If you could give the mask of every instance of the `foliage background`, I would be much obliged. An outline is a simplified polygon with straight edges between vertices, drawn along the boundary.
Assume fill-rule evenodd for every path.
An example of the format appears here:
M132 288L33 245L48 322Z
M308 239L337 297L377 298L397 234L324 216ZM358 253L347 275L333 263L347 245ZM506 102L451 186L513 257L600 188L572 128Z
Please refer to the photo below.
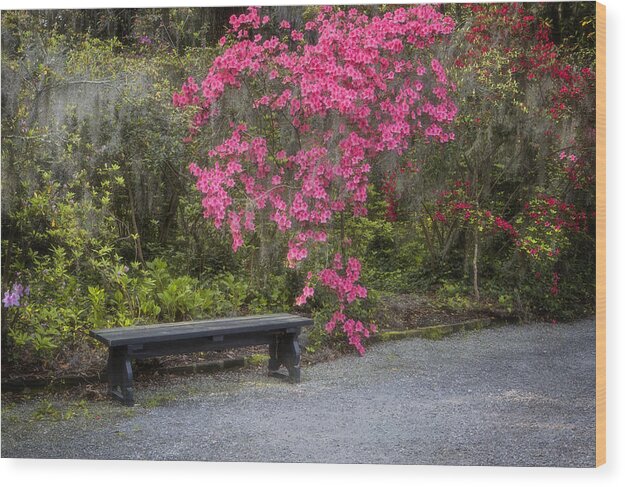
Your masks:
M254 237L235 256L227 236L203 220L199 197L186 167L194 156L194 146L182 143L187 125L185 114L171 106L171 96L189 75L201 77L218 51L217 41L225 33L228 16L244 11L236 6L220 9L97 9L86 11L4 11L2 17L2 291L9 294L17 283L30 287L18 306L2 308L2 355L5 365L52 368L57 364L83 360L93 345L85 338L90 328L247 313L292 310L314 314L322 326L327 309L321 294L303 311L292 306L305 277L305 269L287 270L283 258L286 243L274 234ZM591 179L577 189L559 163L562 149L585 161L582 170L594 175L594 86L590 82L555 120L548 118L555 81L548 77L534 84L509 74L510 53L492 52L463 67L455 62L471 48L466 35L476 23L475 14L455 5L444 6L458 23L453 41L441 51L448 74L458 82L457 101L461 114L456 126L457 141L444 148L416 147L412 155L418 172L406 167L391 179L382 170L370 188L369 216L345 222L355 236L351 252L364 257L362 282L370 289L371 298L360 314L371 320L381 299L406 293L426 295L433 303L454 309L496 309L521 318L567 319L594 312L594 185ZM593 3L527 5L530 14L548 27L561 64L594 70ZM542 195L550 195L588 215L585 231L548 234L524 217L524 204L540 205ZM523 230L546 252L560 247L559 255L533 258L515 248L505 234L484 232L485 208ZM301 25L309 7L278 7L270 10L273 20L288 19L293 26ZM467 219L453 211L459 202L472 204L477 216ZM508 38L521 54L531 49L534 39ZM442 192L458 190L458 180L465 193L441 200ZM486 19L486 28L497 32L496 18ZM385 7L366 6L374 14Z

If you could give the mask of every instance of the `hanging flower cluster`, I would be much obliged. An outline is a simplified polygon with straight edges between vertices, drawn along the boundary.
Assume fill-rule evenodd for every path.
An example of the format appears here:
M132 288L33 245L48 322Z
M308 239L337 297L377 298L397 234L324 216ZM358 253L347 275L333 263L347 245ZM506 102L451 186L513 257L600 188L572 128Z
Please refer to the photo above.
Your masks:
M435 205L431 220L449 225L453 221L479 228L481 231L495 234L501 232L509 237L517 249L533 258L554 258L560 254L562 247L568 243L567 233L588 232L588 217L585 211L578 210L574 204L567 203L551 195L540 194L525 204L522 211L517 215L512 223L489 209L477 208L469 192L470 185L468 181L456 181L452 190L441 191Z
M453 183L453 189L440 191L435 204L432 220L443 223L450 223L455 220L457 220L464 224L478 227L481 231L493 233L503 232L513 239L518 237L519 233L510 222L489 209L479 208L474 202L474 198L471 194L471 186L469 181L464 181L458 180Z
M531 200L524 205L524 210L519 221L519 226L524 228L522 235L516 241L517 247L532 257L537 258L546 258L551 259L557 257L561 251L568 243L567 233L588 232L588 217L585 211L579 211L573 204L565 202L553 196L542 194Z
M590 188L595 182L594 165L590 164L587 160L577 155L574 152L565 150L560 152L558 156L562 169L571 183L574 189L580 190Z
M246 14L231 17L229 35L220 41L224 51L215 58L206 76L199 84L191 77L173 97L174 105L194 107L189 136L197 137L209 121L218 117L223 103L232 96L248 100L248 112L239 123L233 123L223 141L207 152L205 161L189 165L203 199L204 215L219 228L227 224L235 251L242 246L245 232L254 232L256 219L262 215L289 237L287 261L292 268L308 257L313 246L326 242L335 213L350 211L355 216L366 216L367 188L372 166L383 153L403 154L415 140L443 143L455 139L449 127L458 111L450 96L456 87L448 80L443 66L430 49L450 34L455 23L431 5L394 9L381 16L370 16L354 8L347 11L323 6L315 19L306 23L303 31L293 30L287 21L280 22L277 30L258 8L249 8ZM350 342L362 353L361 337L367 337L372 328L343 317L346 304L366 296L366 290L355 282L359 275L359 260L350 256L343 277L337 268L318 270L317 281L334 292L340 307L331 330L340 322ZM296 304L302 304L314 293L313 287L307 284Z
M499 51L506 56L510 71L529 80L550 80L554 88L550 94L550 104L547 109L550 116L555 120L590 93L594 92L595 72L589 68L576 69L569 64L562 63L559 57L557 44L551 39L551 28L533 15L521 3L502 3L500 4L473 4L466 7L472 13L472 25L465 37L470 47L456 61L457 67L477 69L481 66L480 59L494 51ZM488 71L484 70L482 74L488 76ZM498 37L492 36L495 31Z

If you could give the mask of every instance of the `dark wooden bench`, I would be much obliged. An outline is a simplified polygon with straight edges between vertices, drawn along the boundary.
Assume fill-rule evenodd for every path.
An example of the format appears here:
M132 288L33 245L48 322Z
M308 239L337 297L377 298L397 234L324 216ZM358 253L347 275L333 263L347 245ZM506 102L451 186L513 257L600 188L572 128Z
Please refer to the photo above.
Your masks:
M265 344L269 344L269 375L282 375L277 372L282 364L287 368L289 381L298 383L300 379L300 360L301 356L298 338L302 327L311 325L313 321L307 318L289 314L273 314L222 319L93 330L89 334L109 347L109 354L107 368L110 394L124 404L134 406L133 374L131 360L137 359L176 354L206 351Z

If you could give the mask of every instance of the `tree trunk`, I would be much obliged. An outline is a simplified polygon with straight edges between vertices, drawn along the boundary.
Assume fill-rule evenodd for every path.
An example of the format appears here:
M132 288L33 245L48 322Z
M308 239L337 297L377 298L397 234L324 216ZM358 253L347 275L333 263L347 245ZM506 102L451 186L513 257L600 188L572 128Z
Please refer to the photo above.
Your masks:
M480 299L480 295L478 283L478 249L479 243L478 228L476 227L474 235L474 246L473 269L473 284L474 294L477 301L481 300Z

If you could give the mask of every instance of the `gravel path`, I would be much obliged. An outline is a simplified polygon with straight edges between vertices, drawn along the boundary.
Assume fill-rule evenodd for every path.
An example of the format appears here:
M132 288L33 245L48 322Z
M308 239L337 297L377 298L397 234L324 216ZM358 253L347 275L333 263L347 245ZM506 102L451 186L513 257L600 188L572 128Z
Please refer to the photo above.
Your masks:
M125 408L107 401L90 402L84 409L66 399L52 398L52 411L77 413L70 419L57 421L33 419L36 411L45 411L41 397L2 406L2 457L13 457L292 462L471 465L566 466L594 466L595 321L583 320L570 324L509 326L453 335L439 341L412 339L372 345L364 358L352 356L303 368L300 386L265 377L263 369L247 369L137 385L135 408Z

